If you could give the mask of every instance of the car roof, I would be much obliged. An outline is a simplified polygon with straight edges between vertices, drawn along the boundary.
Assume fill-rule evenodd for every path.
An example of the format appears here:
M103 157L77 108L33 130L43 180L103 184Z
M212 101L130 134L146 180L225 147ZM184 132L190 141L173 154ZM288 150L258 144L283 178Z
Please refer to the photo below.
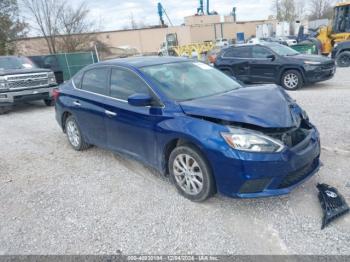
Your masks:
M101 64L116 65L127 65L138 68L149 66L159 65L163 64L174 63L190 61L189 59L182 57L178 57L166 56L162 57L156 56L141 56L137 57L121 58L109 60L99 63L101 66Z

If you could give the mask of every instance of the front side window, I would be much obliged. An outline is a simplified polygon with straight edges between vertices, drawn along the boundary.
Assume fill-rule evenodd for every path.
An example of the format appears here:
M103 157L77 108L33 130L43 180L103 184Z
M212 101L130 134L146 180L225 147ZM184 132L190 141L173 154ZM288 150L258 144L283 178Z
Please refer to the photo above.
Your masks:
M109 84L108 86L109 80L109 75L110 69L108 68L95 68L97 69L92 69L84 73L83 79L81 87L83 90L103 95L108 95L109 91Z
M81 71L79 72L75 75L73 76L72 80L76 88L81 88L82 81L84 73L84 71Z
M252 52L252 57L255 58L260 58L258 59L265 58L265 59L270 55L272 55L272 52L265 48L260 46L254 46Z
M151 66L143 67L141 70L153 80L157 85L160 91L170 98L179 101L190 100L225 93L237 89L241 87L238 83L228 76L216 69L205 64L197 62L182 62L180 63L173 63Z
M111 89L110 96L119 99L124 100L128 100L128 96L138 93L149 94L149 90L147 84L142 80L134 73L128 70L120 69L112 69L111 78Z

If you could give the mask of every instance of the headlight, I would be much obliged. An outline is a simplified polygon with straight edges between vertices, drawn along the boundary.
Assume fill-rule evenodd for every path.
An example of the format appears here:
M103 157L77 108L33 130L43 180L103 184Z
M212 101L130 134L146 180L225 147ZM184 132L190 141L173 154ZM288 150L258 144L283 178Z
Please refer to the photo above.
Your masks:
M0 76L0 89L3 89L7 88L6 85L6 80L4 76Z
M55 76L53 72L49 72L48 75L48 81L49 85L56 84L57 84Z
M304 61L304 64L311 65L320 65L321 63L322 62L312 61Z
M335 43L333 48L335 48L333 49L337 48L338 44L339 43Z
M260 133L249 130L244 129L240 129L230 128L230 133L221 133L226 142L233 148L237 150L252 152L266 152L270 153L281 152L284 148L283 143L279 141L264 135Z

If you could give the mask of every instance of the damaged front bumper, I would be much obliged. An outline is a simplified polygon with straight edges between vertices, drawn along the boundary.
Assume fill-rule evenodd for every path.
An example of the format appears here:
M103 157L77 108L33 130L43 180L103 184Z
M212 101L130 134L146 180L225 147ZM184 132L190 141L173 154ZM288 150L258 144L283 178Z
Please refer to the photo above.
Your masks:
M279 153L256 153L244 152L231 149L225 153L225 157L214 161L220 161L220 165L216 165L214 172L217 179L217 185L219 192L232 197L247 198L266 197L287 194L293 189L308 179L317 172L320 166L320 142L318 130L313 127L308 136L294 147L288 148ZM216 176L220 176L219 180Z

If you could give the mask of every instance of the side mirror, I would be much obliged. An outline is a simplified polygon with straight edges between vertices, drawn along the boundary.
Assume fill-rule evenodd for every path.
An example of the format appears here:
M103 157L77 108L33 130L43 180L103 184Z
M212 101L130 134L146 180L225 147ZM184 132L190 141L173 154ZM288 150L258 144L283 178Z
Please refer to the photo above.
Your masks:
M265 58L272 60L270 61L274 61L276 59L275 55L271 54L272 55L269 55Z
M141 107L150 106L152 103L153 98L148 94L140 93L135 93L137 94L130 95L128 98L128 103L133 106Z

